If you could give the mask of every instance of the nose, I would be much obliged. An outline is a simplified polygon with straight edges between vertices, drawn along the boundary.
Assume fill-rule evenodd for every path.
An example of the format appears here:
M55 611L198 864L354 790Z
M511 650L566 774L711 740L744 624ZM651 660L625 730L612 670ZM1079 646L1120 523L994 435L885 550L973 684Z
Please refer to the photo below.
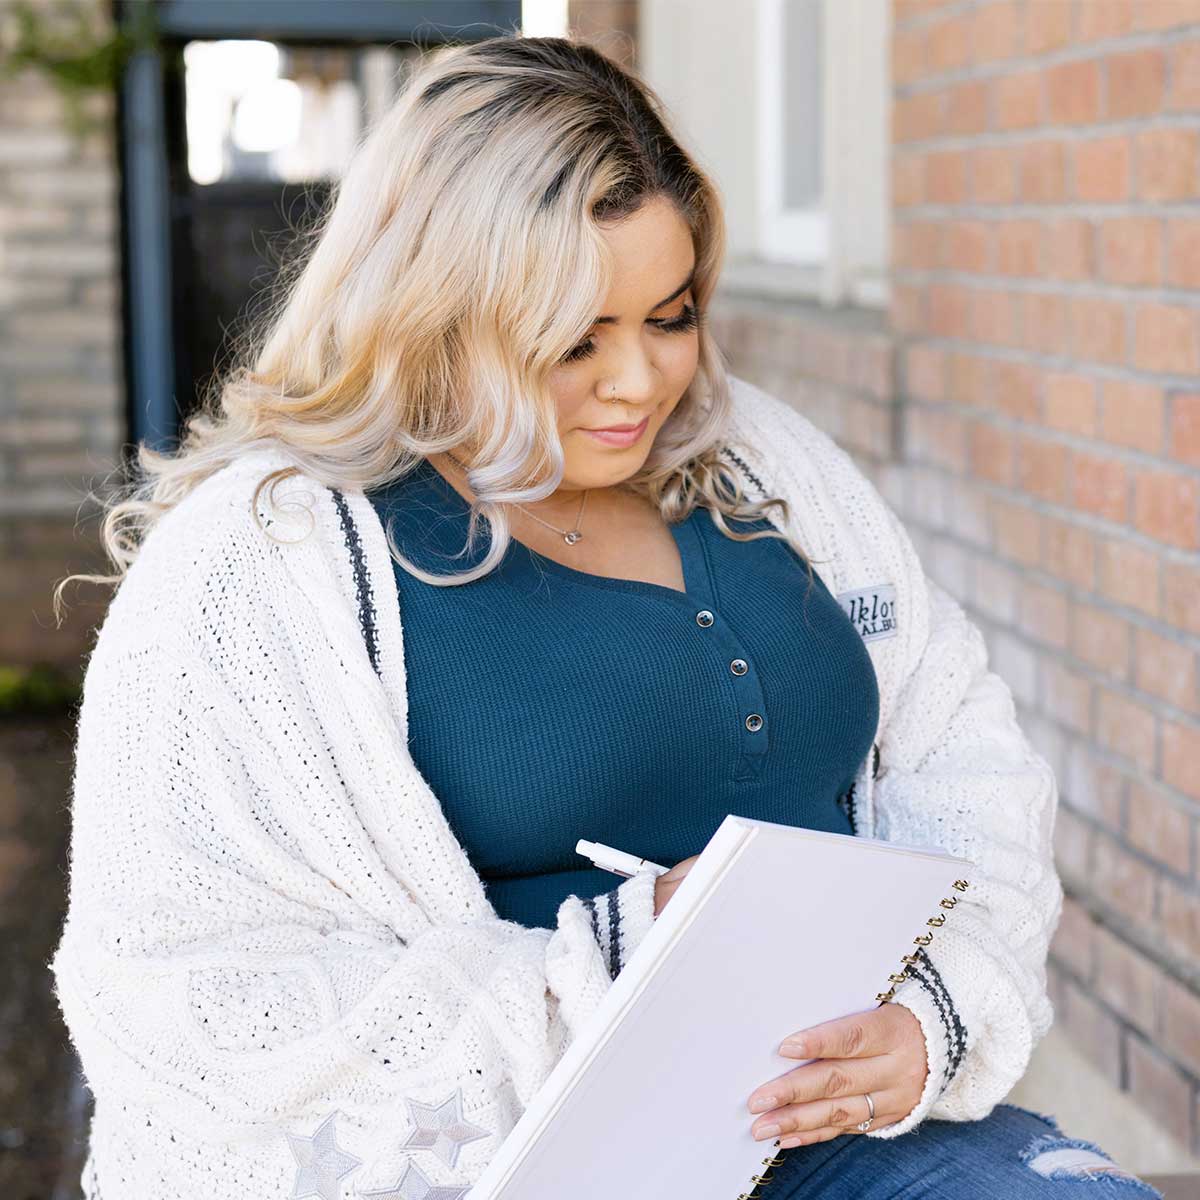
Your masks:
M641 414L655 403L659 388L657 374L643 357L640 362L632 362L603 383L599 391L599 400L611 403L623 402ZM639 416L630 419L640 420Z

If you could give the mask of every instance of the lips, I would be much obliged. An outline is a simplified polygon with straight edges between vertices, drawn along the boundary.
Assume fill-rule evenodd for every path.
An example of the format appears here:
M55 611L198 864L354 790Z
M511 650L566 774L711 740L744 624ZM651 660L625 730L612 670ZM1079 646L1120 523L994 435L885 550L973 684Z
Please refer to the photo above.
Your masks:
M635 424L626 424L603 427L588 430L588 432L601 432L624 433L631 432L639 428L646 421L643 417L643 421Z
M613 447L628 448L641 439L648 427L649 413L639 424L631 426L626 425L601 429L583 429L594 440Z

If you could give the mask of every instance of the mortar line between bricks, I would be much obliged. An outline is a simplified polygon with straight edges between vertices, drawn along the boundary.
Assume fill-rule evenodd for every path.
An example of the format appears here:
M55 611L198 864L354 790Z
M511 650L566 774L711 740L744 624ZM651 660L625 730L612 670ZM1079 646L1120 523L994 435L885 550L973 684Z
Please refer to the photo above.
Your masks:
M1190 309L1200 315L1200 294L1194 289L1113 284L1101 280L1081 281L1048 281L1028 276L1004 275L995 273L906 267L897 269L894 275L895 282L908 285L953 284L968 286L972 293L1013 293L1021 295L1108 300L1117 303L1160 303ZM1200 220L1200 207L1195 215Z
M1154 553L1174 565L1194 567L1200 559L1200 551L1156 541L1132 526L1114 523L1092 513L1068 507L1029 493L1019 493L1008 487L985 479L953 474L941 466L905 459L892 465L910 472L917 470L930 473L955 483L968 483L972 489L983 496L1013 504L1037 513L1072 523L1098 535L1121 540L1139 549ZM911 517L914 526L932 532L941 532L916 517ZM1019 566L1034 571L1042 569L1020 561ZM977 543L963 543L977 547ZM1046 573L1048 578L1059 578Z
M1041 123L1005 129L935 135L924 138L895 138L891 144L896 153L920 153L924 154L966 152L1004 148L1020 149L1027 146L1050 142L1059 143L1071 148L1097 141L1125 137L1134 140L1143 133L1177 129L1194 132L1200 125L1200 109L1162 110L1144 117L1068 124Z
M1182 875L1161 859L1157 859L1129 840L1125 830L1113 828L1073 803L1069 793L1059 793L1066 809L1090 827L1092 831L1118 843L1122 850L1128 853L1129 857L1155 874L1194 893L1197 889L1195 880L1189 875ZM1126 767L1129 763L1116 761L1110 753L1101 752L1096 757L1103 765ZM1086 745L1089 750L1100 749L1099 745L1073 731L1075 736L1068 740ZM1197 802L1186 797L1178 804L1181 809L1190 810L1189 815L1197 816ZM1194 970L1200 982L1200 966L1184 970ZM1123 800L1126 789L1122 788ZM1172 790L1164 785L1163 790Z
M1126 217L1159 218L1164 221L1194 221L1200 219L1200 198L1193 200L1116 200L1110 204L1094 200L1059 200L1053 203L1035 199L1028 203L992 204L968 202L960 204L907 204L893 211L893 227L903 228L912 224L954 221L1062 221L1068 218L1078 221L1119 221Z
M1038 641L1025 630L980 614L973 604L963 602L973 619L998 633L1010 636L1027 648L1084 677L1091 683L1100 685L1122 697L1133 700L1154 711L1155 715L1167 718L1178 724L1200 728L1200 714L1183 709L1154 694L1143 691L1132 682L1102 673L1102 669L1080 658L1071 650ZM1191 806L1197 806L1200 802L1157 778L1152 781ZM1196 638L1182 641L1176 637L1163 637L1189 652L1197 652ZM1132 760L1111 754L1103 760L1115 766L1141 766ZM1073 727L1063 725L1048 714L1039 710L1041 716L1051 724L1066 730L1081 738L1085 736ZM1160 629L1136 624L1129 620L1131 625L1161 636ZM1106 604L1092 605L1108 614L1112 606ZM1068 594L1065 598L1074 601L1079 598ZM1022 572L1027 581L1032 572Z
M1087 683L1098 684L1127 700L1136 700L1153 709L1154 714L1168 718L1180 725L1190 725L1200 730L1198 714L1186 712L1160 697L1141 690L1136 685L1105 674L1102 669L1081 658L1071 649L1036 641L1027 631L986 618L980 618L980 622L1013 637L1042 658L1050 659L1057 666L1062 666L1087 679ZM1043 720L1078 739L1083 738L1096 749L1104 744L1093 739L1093 734L1082 732L1073 726L1064 725L1040 706L1040 694L1034 710ZM1200 817L1200 802L1157 776L1151 781L1164 789L1177 803L1189 805ZM1126 769L1143 770L1138 762L1105 750L1104 761ZM1185 876L1171 872L1176 882L1195 883L1190 875ZM1159 864L1159 860L1147 857L1145 861Z
M1046 361L1030 362L1018 356L1006 354L973 354L974 358L999 362L1011 366L1035 367L1052 374L1070 374L1083 377L1094 383L1111 383L1130 384L1144 388L1155 386L1164 390L1166 401L1178 395L1178 390L1160 379L1147 379L1141 374L1107 364L1095 364L1085 359L1052 359L1046 354ZM935 410L966 409L968 413L997 413L996 404L980 404L954 397L947 400L934 400L899 387L899 404L920 404ZM1169 449L1146 451L1097 438L1097 443L1153 456L1157 463L1162 464L1163 460L1185 464L1183 458L1172 458ZM1026 422L1008 413L999 413L1023 428L1030 423L1042 430L1047 427L1044 421ZM1196 384L1194 380L1183 389L1192 392ZM962 353L960 348L947 348L949 354Z
M1145 958L1154 964L1176 982L1194 991L1200 990L1200 965L1189 963L1185 957L1160 946L1137 925L1085 887L1082 881L1060 866L1058 871L1065 893L1084 908L1097 923L1137 950ZM1084 815L1084 819L1099 829L1104 829Z
M1089 61L1099 61L1147 49L1161 48L1168 51L1176 46L1192 43L1200 36L1200 22L1189 22L1170 29L1142 31L1086 41L1071 39L1067 45L1042 52L1027 53L980 62L971 62L961 67L901 83L892 82L893 98L906 99L938 91L958 84L1045 71L1056 66ZM910 32L919 23L940 24L940 17L951 13L948 8L932 14L920 14L894 26L893 33Z
M1148 451L1048 425L1039 420L1028 420L997 410L995 406L979 406L956 402L943 403L910 397L904 402L915 410L943 417L965 413L982 418L987 425L1014 433L1037 432L1045 445L1061 445L1087 453L1099 453L1130 465L1154 470L1162 474L1200 477L1200 467L1185 460L1172 457L1168 450ZM919 464L950 472L944 462L908 458L905 463ZM1032 493L1020 493L1032 495L1040 501L1045 499ZM953 414L946 414L947 407L956 410ZM1085 373L1076 370L1068 373L1075 374ZM963 474L953 478L967 478Z
M1139 1025L1110 1006L1096 991L1093 985L1085 982L1067 961L1051 954L1052 964L1065 981L1073 985L1085 998L1101 1010L1102 1015L1112 1020L1116 1028L1117 1074L1117 1087L1120 1092L1133 1097L1128 1048L1134 1038L1151 1054L1178 1070L1188 1088L1190 1113L1200 1095L1200 1079L1192 1069L1149 1039L1156 1034L1146 1034ZM1186 1144L1190 1152L1194 1140L1195 1128L1189 1122L1189 1137ZM1074 1045L1079 1046L1070 1032L1071 1026L1066 1022L1067 1037Z
M1170 219L1194 219L1200 216L1200 199L1180 200L1131 198L1112 202L1073 200L1051 201L1018 201L1005 203L970 200L954 203L922 202L897 206L892 211L893 223L900 226L911 223L913 217L931 217L943 221L958 218L1004 217L1030 219L1041 217L1099 220L1106 218L1137 217L1164 217ZM911 268L897 268L892 272L911 270Z
M982 358L993 358L1023 366L1058 368L1065 367L1077 374L1083 371L1103 371L1105 378L1119 379L1126 383L1157 384L1160 388L1194 392L1198 386L1198 378L1192 374L1147 371L1140 367L1124 367L1116 362L1103 362L1066 354L1050 354L1017 346L1002 346L997 342L973 342L967 338L951 337L941 334L925 335L907 335L898 339L896 346L906 348L913 346L936 346L954 353L974 354ZM948 401L951 405L959 401Z
M1163 559L1167 565L1191 567L1196 565L1196 554L1154 541L1134 528L1113 530L1103 519L1087 512L1080 512L1078 521L1064 522L1123 544L1132 544ZM1084 599L1099 593L1085 592L1078 585L1053 574L1042 566L1001 557L998 562L1020 570L1022 576L1035 583L1067 589L1072 599ZM1165 631L1172 635L1171 641L1180 641L1190 648L1200 649L1200 634L1192 634L1132 606L1122 605L1120 601L1104 598L1106 605L1122 615L1160 623L1150 627L1151 632ZM948 542L961 550L988 554L995 559L998 553L996 546L982 546L951 530L936 529L913 517L905 517L905 522L926 536ZM989 497L1005 500L1021 500L1026 498L998 491L999 485L986 481L973 482L973 486L984 487ZM1042 516L1058 517L1044 502L1018 504Z
M1179 550L1178 546L1166 547L1134 529L1113 531L1110 527L1095 528L1103 519L1085 511L1080 521L1062 522L1126 545L1131 544L1148 553L1156 554L1171 566L1185 566L1192 569L1196 564L1196 553ZM1122 605L1120 601L1103 598L1118 612L1161 623L1150 627L1151 632L1167 631L1188 648L1200 649L1200 634L1192 634L1132 606ZM957 548L996 557L999 552L995 546L981 546L950 530L938 530L924 524L915 518L907 517L904 522L926 534L948 542ZM1079 587L1042 567L1015 559L998 558L998 562L1018 568L1025 577L1044 586L1052 582L1068 588ZM1058 514L1041 509L1031 503L1020 506L1041 515L1058 518ZM1075 592L1071 599L1080 599L1099 594L1092 592ZM991 493L994 498L1005 500L1014 498L1005 493L998 497ZM1176 552L1174 557L1162 552L1167 548Z
M894 23L894 28L897 32L939 23L948 16L962 15L977 10L980 6L980 0L958 0L954 3L947 3L932 11L914 14Z
M1055 968L1064 978L1085 994L1087 998L1103 1011L1104 1015L1113 1018L1119 1025L1141 1028L1127 1015L1114 1008L1096 989L1096 982L1087 980L1081 975L1069 960L1056 954L1051 950L1048 956ZM1099 925L1098 927L1112 933L1107 926ZM1080 897L1072 896L1073 901L1080 902ZM1154 1022L1157 1026L1157 1005ZM1185 1068L1185 1073L1192 1074L1189 1069Z

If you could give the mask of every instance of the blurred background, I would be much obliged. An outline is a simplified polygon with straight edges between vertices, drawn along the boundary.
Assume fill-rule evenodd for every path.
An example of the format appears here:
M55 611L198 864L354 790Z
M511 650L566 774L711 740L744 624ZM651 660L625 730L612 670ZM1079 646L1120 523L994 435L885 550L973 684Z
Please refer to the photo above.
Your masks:
M1061 797L1054 842L1067 897L1049 968L1057 1021L1010 1100L1046 1112L1176 1198L1200 1195L1200 679L1200 0L160 0L0 0L0 967L0 1195L21 1200L77 1197L89 1101L50 991L49 960L64 909L72 743L79 676L109 592L72 585L65 624L55 624L50 589L68 571L104 570L90 489L101 488L137 442L168 447L304 222L420 56L436 45L505 33L580 34L648 79L726 198L731 254L710 325L736 371L796 405L851 451L903 518L931 575L958 598L987 636L992 665L1012 687L1023 726L1057 770Z

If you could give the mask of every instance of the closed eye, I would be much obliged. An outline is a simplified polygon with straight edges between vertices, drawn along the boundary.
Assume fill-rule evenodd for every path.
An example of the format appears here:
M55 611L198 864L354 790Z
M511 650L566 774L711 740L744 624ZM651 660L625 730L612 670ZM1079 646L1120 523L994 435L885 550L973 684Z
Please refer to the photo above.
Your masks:
M694 306L686 304L678 317L663 319L652 319L646 322L660 331L669 334L678 334L689 333L697 329L703 319L703 314ZM576 346L561 359L561 363L572 363L588 357L595 353L597 349L594 339L590 338Z

